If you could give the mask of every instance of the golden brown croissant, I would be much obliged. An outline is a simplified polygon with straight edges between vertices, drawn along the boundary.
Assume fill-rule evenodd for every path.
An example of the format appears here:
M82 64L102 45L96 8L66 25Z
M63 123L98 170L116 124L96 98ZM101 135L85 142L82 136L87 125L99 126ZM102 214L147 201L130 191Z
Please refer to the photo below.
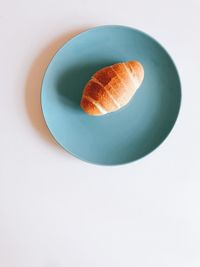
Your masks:
M139 62L135 61L129 61L122 63L118 63L104 68L96 72L89 81L86 85L84 89L81 101L81 107L87 114L92 115L103 115L117 110L124 106L128 103L135 93L141 84L143 80L144 76L144 70L142 66Z

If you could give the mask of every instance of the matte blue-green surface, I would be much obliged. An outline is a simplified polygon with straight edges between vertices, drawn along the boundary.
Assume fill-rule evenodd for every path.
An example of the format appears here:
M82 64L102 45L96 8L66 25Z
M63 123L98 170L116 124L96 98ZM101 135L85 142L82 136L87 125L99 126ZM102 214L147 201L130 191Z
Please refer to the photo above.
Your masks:
M171 130L176 120L179 111L181 96L181 91L179 78L173 62L167 52L153 39L144 33L128 27L120 26L101 26L82 33L65 44L57 53L51 62L48 68L43 81L41 97L42 108L45 120L49 129L56 140L62 147L74 155L83 160L98 164L112 165L130 162L138 159L144 156L156 148L167 136ZM90 116L84 113L80 107L80 100L84 86L90 78L92 74L101 68L114 63L130 60L139 60L143 65L145 73L145 77L142 85L128 105L116 112L105 115L100 117Z

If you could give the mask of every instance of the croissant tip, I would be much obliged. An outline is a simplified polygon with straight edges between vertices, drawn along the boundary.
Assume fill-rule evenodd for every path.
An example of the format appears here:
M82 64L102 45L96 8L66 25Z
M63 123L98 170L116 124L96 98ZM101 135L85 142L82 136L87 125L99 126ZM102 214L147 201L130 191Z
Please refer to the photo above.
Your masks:
M93 116L98 116L102 115L92 102L88 100L88 99L83 96L80 103L80 106L84 112L88 115Z
M131 67L132 71L133 69L135 73L136 71L136 74L138 77L141 84L144 78L144 68L141 62L134 60L136 61L128 61L127 64Z

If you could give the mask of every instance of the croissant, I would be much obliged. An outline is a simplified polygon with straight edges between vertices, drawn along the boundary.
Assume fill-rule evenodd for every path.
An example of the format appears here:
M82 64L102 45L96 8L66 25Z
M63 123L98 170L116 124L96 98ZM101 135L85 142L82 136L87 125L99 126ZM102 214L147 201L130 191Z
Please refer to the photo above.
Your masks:
M119 63L103 68L96 72L88 82L84 88L80 105L81 107L87 114L96 116L99 115L104 115L110 112L113 112L121 108L127 104L133 96L141 84L143 80L144 76L144 71L143 67L140 62L134 61L129 61L127 62Z

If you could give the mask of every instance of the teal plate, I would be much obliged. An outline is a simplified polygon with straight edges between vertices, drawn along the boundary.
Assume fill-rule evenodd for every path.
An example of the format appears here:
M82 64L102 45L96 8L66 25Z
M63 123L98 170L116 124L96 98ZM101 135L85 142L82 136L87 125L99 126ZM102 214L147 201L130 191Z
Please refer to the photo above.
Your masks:
M164 48L156 41L146 34L142 32L129 27L121 26L101 26L89 30L78 35L65 44L56 54L50 63L44 77L42 86L41 99L43 114L47 125L51 133L57 142L66 150L75 156L85 161L97 164L108 165L116 165L131 162L143 157L158 147L167 136L173 127L178 115L181 99L181 86L177 70L171 58ZM144 67L145 75L143 83L129 104L120 110L100 117L90 116L84 113L80 107L80 102L83 88L93 73L103 67L119 62L138 59Z

